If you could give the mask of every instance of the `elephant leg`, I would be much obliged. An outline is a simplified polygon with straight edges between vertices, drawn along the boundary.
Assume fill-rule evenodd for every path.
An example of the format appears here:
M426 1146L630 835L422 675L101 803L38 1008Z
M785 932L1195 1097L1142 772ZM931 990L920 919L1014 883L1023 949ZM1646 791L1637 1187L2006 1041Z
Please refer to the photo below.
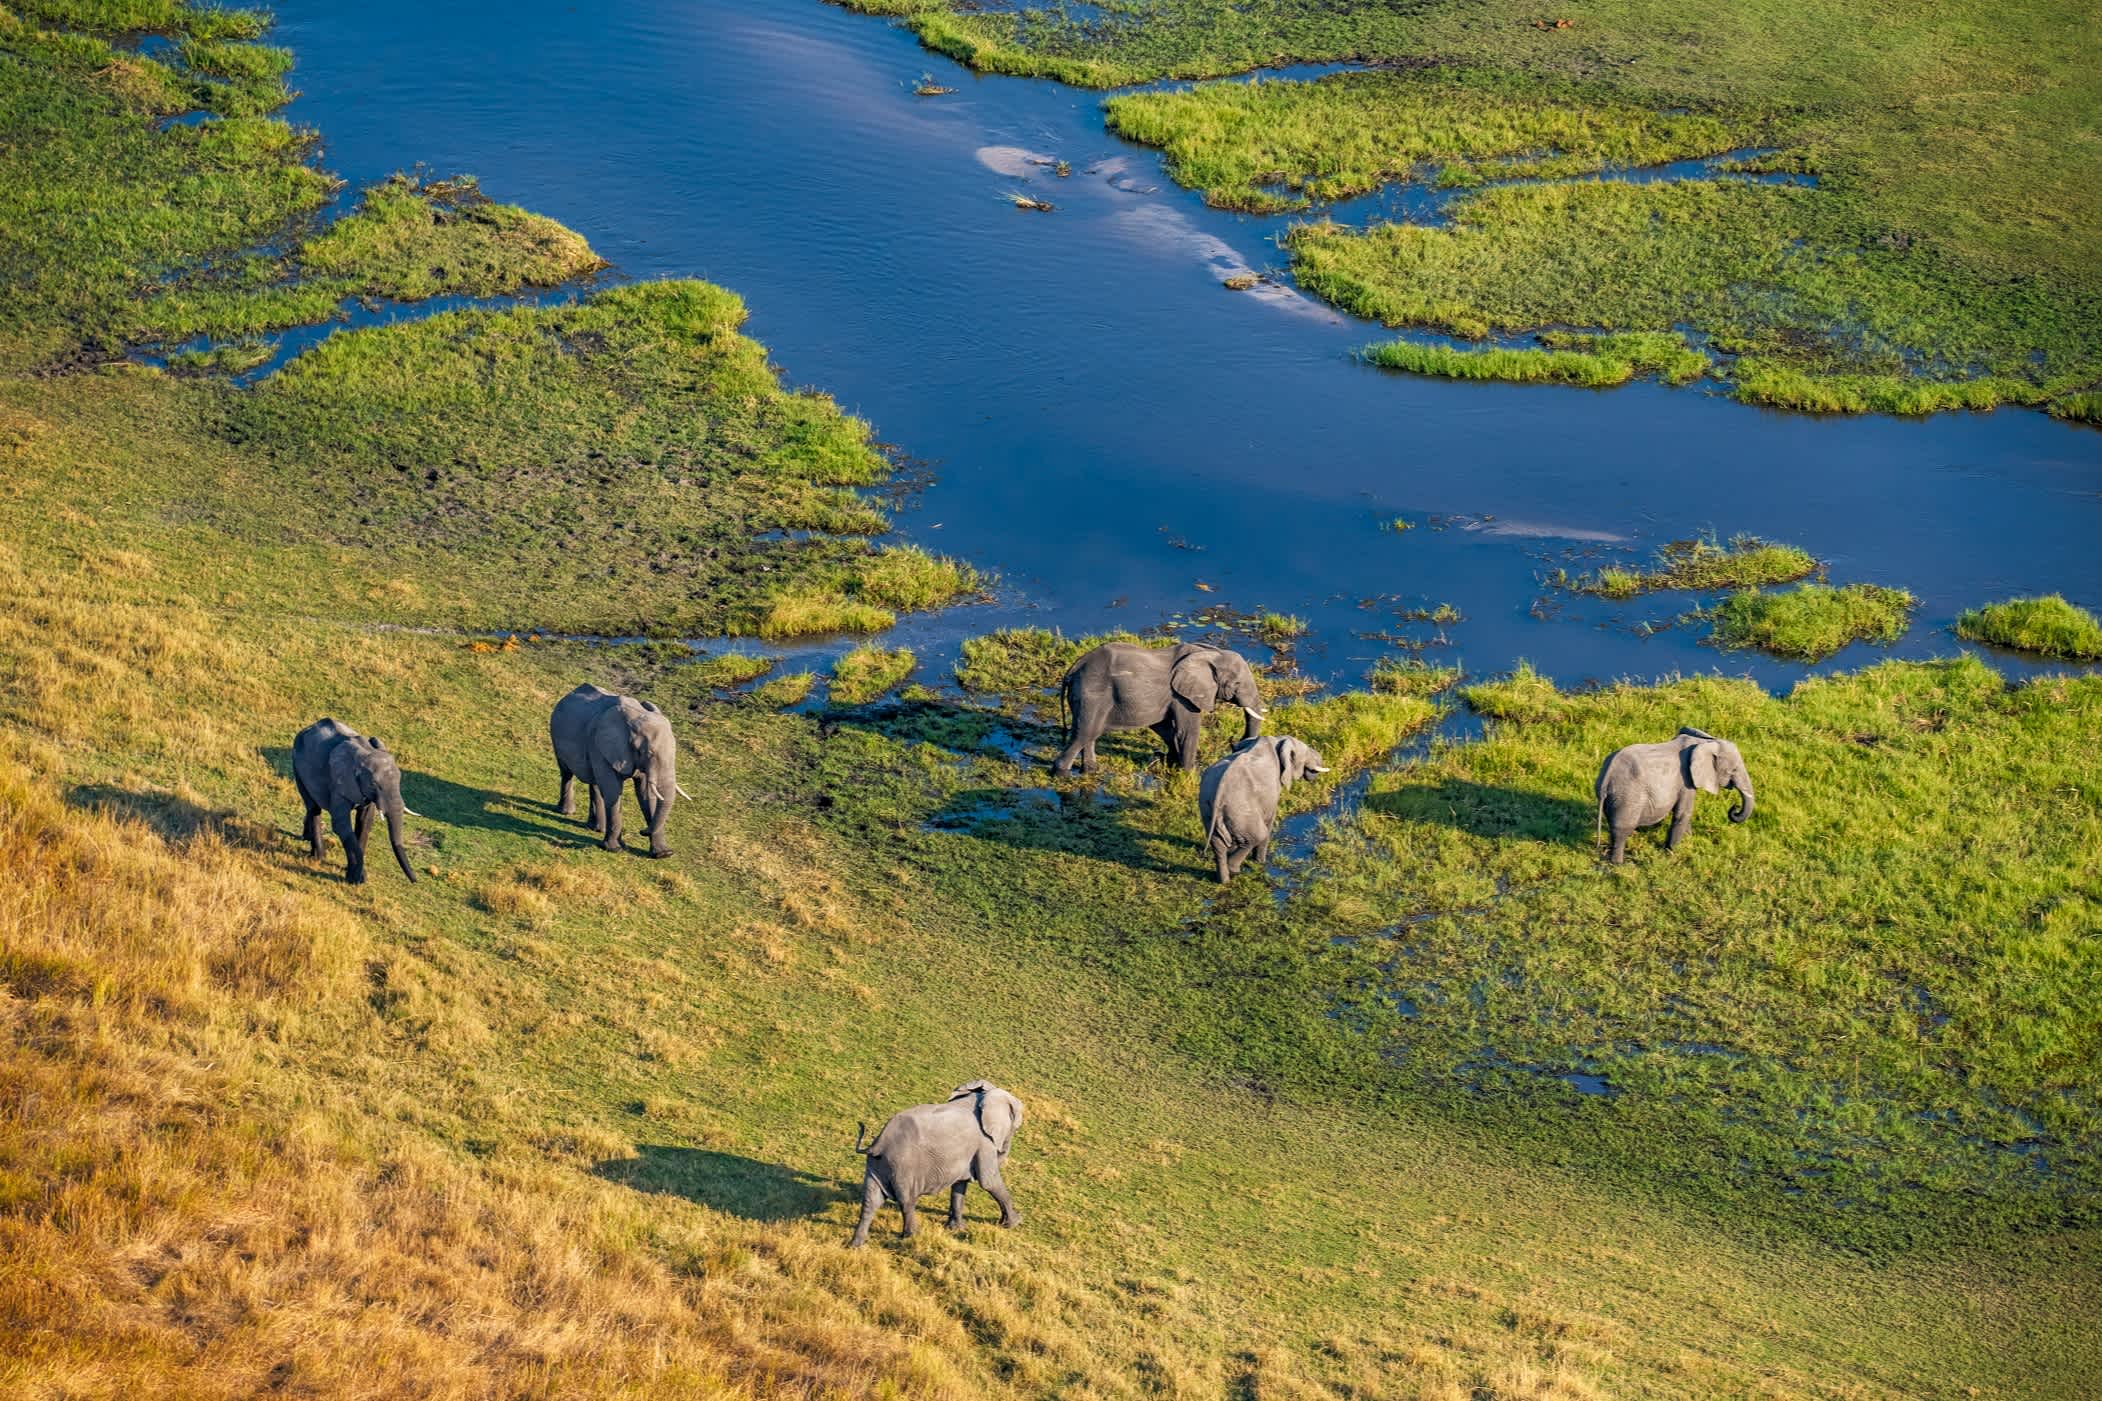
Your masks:
M1271 842L1267 838L1256 845L1253 851L1253 858L1259 866L1266 866L1269 862Z
M361 885L365 880L363 842L358 833L352 810L347 804L336 804L330 809L331 825L338 840L344 846L346 859L346 882Z
M1020 1218L1013 1205L1011 1196L1001 1175L998 1157L988 1149L981 1157L977 1169L977 1180L995 1200L1001 1210L1000 1225L1004 1228L1011 1228L1019 1224Z
M916 1202L901 1199L899 1203L901 1214L901 1237L910 1238L916 1234L918 1227L918 1211Z
M1693 808L1691 798L1683 798L1674 808L1672 822L1666 838L1666 850L1674 850L1690 831Z
M965 1224L963 1212L969 1178L959 1180L952 1184L950 1198L950 1209L946 1224L950 1230L962 1230Z
M309 802L306 811L302 833L302 837L308 844L310 856L320 858L324 853L323 839L321 829L322 808Z
M1608 859L1611 864L1619 865L1624 862L1626 847L1633 830L1633 828L1616 825L1611 830L1611 841Z
M882 1187L874 1171L865 1171L862 1207L858 1223L848 1244L851 1248L865 1245L869 1231L883 1203L884 1195Z
M1071 773L1077 760L1084 771L1092 771L1096 763L1095 745L1104 728L1095 717L1083 715L1076 706L1073 715L1073 726L1070 739L1054 764L1054 773L1062 777Z
M594 779L594 795L598 803L602 821L602 847L608 851L621 851L622 822L620 808L622 782L618 775L606 774Z
M1218 882L1222 885L1230 883L1233 873L1230 867L1228 849L1223 845L1217 845L1213 847Z
M587 827L595 834L602 834L604 822L604 809L599 788L587 777L585 781L587 793Z
M356 809L354 815L355 829L361 849L366 841L373 808L373 804L363 804Z
M574 808L573 789L575 775L558 761L558 767L560 774L560 782L557 808L558 814L564 817L572 817Z

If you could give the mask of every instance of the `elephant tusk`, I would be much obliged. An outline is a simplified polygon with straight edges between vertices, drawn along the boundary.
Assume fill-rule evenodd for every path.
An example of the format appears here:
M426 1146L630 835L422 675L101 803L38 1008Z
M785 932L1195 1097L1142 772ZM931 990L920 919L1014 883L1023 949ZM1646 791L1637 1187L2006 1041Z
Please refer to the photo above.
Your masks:
M679 797L691 800L691 795L686 792L683 788L675 782L674 787L674 791Z
M405 816L423 819L423 815L404 805L402 811Z
M1259 721L1265 718L1264 712L1250 708L1244 708L1245 712L1248 717Z

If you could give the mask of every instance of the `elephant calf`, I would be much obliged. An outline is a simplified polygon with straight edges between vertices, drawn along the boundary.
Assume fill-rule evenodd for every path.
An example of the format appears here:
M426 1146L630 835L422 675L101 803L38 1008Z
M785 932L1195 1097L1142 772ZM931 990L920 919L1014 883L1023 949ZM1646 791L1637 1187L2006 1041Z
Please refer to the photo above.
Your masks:
M963 1228L962 1206L969 1183L975 1179L1000 1205L1002 1227L1014 1227L1020 1221L1000 1171L1024 1115L1017 1097L980 1079L957 1087L945 1103L916 1105L893 1116L865 1148L861 1142L865 1124L857 1128L856 1151L866 1154L861 1215L849 1245L861 1247L886 1197L900 1206L903 1237L916 1234L918 1199L945 1186L950 1190L949 1228Z
M328 810L334 832L345 849L347 882L361 885L366 879L364 844L371 811L377 806L386 821L391 847L403 872L412 884L417 878L402 845L402 817L412 814L401 798L399 769L393 757L376 737L364 736L326 716L300 731L293 741L292 760L295 783L306 809L302 837L308 842L311 855L318 858L325 854L320 827L320 813Z
M687 796L676 780L676 743L667 718L654 704L582 684L556 704L550 718L550 737L560 776L558 811L564 816L573 815L573 779L583 776L589 791L587 822L609 852L622 850L620 799L623 783L631 780L644 821L652 858L670 857L663 833L675 796Z
M1598 824L1611 832L1610 862L1621 864L1631 832L1672 818L1665 846L1673 850L1689 830L1698 792L1719 793L1724 786L1737 790L1741 800L1730 816L1732 822L1743 822L1751 815L1754 803L1753 786L1737 746L1696 729L1682 728L1673 739L1659 743L1633 744L1617 750L1603 763L1595 785Z
M1265 737L1242 742L1229 756L1208 768L1201 778L1198 803L1206 841L1213 853L1221 885L1229 882L1252 854L1260 865L1266 860L1282 792L1301 777L1328 772L1317 750L1293 737Z

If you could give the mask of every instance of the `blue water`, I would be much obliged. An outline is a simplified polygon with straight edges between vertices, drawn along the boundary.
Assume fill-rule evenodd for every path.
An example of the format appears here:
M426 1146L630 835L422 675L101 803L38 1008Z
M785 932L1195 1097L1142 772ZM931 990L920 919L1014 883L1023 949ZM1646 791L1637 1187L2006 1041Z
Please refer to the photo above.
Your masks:
M1315 625L1299 654L1313 672L1348 681L1393 646L1364 632L1431 638L1438 628L1395 621L1394 610L1449 601L1466 615L1430 654L1492 672L1523 656L1564 681L1717 669L1783 687L1811 668L1700 646L1692 626L1639 637L1630 624L1667 618L1689 601L1665 596L1619 610L1553 593L1540 576L1706 530L1790 540L1829 560L1833 577L1910 587L1923 604L1897 655L1950 654L1957 611L2018 592L2055 591L2102 606L2102 435L2017 410L1915 421L1810 419L1643 383L1609 392L1436 382L1354 364L1349 353L1379 333L1277 284L1232 294L1222 276L1284 265L1272 240L1283 222L1215 212L1162 176L1158 156L1106 134L1097 95L1036 81L974 77L885 23L808 0L698 0L606 6L286 2L276 37L298 53L292 118L321 130L325 163L357 185L413 165L478 175L487 194L550 214L585 234L621 277L702 276L736 289L790 380L824 388L935 473L898 517L903 535L1000 575L1000 603L911 625L919 645L1015 618L1082 630L1145 626L1216 603L1297 613ZM1856 646L1820 669L1853 667L1886 653ZM910 91L923 72L958 93L921 99ZM1016 210L1014 190L1052 201L1052 214ZM1377 523L1400 514L1418 525L1397 535Z

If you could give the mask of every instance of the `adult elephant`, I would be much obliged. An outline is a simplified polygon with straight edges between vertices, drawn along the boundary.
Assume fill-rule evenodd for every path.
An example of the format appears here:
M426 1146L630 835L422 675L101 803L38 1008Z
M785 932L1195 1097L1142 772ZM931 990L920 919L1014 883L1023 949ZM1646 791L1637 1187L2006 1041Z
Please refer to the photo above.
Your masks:
M1727 786L1740 794L1740 803L1730 815L1732 823L1742 823L1752 815L1755 793L1741 754L1733 743L1689 727L1667 742L1627 745L1606 758L1595 784L1598 823L1611 832L1610 862L1622 863L1629 835L1636 829L1672 819L1665 846L1672 850L1689 831L1697 793L1718 793Z
M1077 758L1089 769L1096 763L1095 743L1108 730L1151 729L1162 738L1169 758L1185 769L1196 769L1203 720L1221 701L1237 705L1244 710L1244 741L1258 737L1263 713L1254 671L1238 653L1199 644L1183 644L1170 648L1151 648L1125 643L1106 643L1086 653L1061 681L1062 702L1069 715L1066 745L1053 767L1060 776L1070 773Z
M393 757L376 737L362 735L330 717L324 717L299 732L293 742L292 761L295 784L306 808L302 835L315 859L324 855L319 816L325 809L346 856L346 881L358 885L366 881L365 839L371 813L377 807L386 821L391 847L403 872L412 884L417 878L403 847L402 818L411 814L401 798L399 769Z
M917 1230L917 1203L922 1197L946 1187L950 1190L949 1228L963 1227L962 1207L969 1183L975 1180L993 1196L1000 1209L1002 1227L1012 1227L1020 1221L1000 1171L1024 1115L1016 1096L981 1079L959 1086L944 1103L918 1105L895 1114L865 1147L862 1142L865 1123L857 1129L855 1149L865 1155L862 1213L849 1244L861 1247L886 1197L900 1208L902 1234L909 1238Z
M556 704L550 718L550 737L560 775L559 810L563 816L573 816L573 779L583 777L589 789L588 822L608 852L622 850L621 790L624 782L632 782L654 858L671 856L663 833L675 796L687 796L676 782L676 742L667 719L655 705L584 683Z

